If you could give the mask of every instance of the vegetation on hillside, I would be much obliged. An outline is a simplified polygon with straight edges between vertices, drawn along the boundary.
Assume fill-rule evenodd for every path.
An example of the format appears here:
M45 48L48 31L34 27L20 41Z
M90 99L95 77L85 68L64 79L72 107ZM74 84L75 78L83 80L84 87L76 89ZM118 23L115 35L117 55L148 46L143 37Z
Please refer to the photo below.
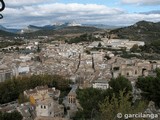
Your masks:
M20 41L16 40L18 41L1 41L0 44L0 48L4 48L9 46L20 45L24 44L24 41Z
M81 35L78 37L73 38L67 41L66 42L70 44L75 43L84 42L88 42L99 41L102 39L94 37L92 34L84 34L82 35Z
M142 41L151 42L155 40L158 40L160 37L160 23L156 23L144 21L139 21L141 22L137 22L136 24L126 27L113 30L111 30L109 34L114 34L118 36L118 38L123 38L132 40L136 40L137 42L137 40Z
M26 33L21 36L30 37L43 36L58 35L74 34L81 33L81 34L86 33L91 33L97 31L101 30L100 29L92 27L77 26L69 26L71 27L66 27L56 30L41 30L34 32L30 33Z
M143 46L138 46L136 43L130 50L130 52L124 51L123 50L123 55L122 53L121 57L126 58L130 58L135 57L141 59L156 60L160 60L160 39L153 41L149 43L145 42L147 43Z
M11 37L16 36L16 34L8 32L1 30L0 31L0 37Z

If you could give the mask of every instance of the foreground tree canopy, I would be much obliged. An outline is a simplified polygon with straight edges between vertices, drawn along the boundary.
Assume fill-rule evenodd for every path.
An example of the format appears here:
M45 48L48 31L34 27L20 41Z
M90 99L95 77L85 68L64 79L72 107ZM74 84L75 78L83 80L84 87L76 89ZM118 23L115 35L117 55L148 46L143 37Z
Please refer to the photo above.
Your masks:
M160 107L160 101L159 103L160 99L160 86L159 88L160 84L160 69L155 70L157 71L157 77L149 77L151 76L146 77L142 77L138 78L138 80L136 84L137 88L140 88L142 91L141 95L142 95L144 99L146 99L150 101L154 101L156 104L157 105Z
M120 91L119 94L120 97L118 98L117 99L114 93L112 97L113 98L106 97L106 99L101 103L100 104L100 115L98 119L103 120L118 120L116 119L121 120L127 119L129 118L124 118L124 116L123 115L128 114L130 114L143 113L147 107L147 102L143 101L138 101L135 103L134 104L130 101L131 95L130 93L125 94L125 91ZM122 118L117 118L118 113L119 114L121 114L122 116ZM142 119L138 119L139 120L144 120ZM137 117L136 119L134 120L137 120Z
M114 79L114 78L109 81L109 84L112 89L114 92L115 93L119 94L119 91L121 91L125 89L125 90L128 94L129 91L132 91L132 86L130 81L124 77L122 76L117 77L119 78Z
M38 86L47 85L50 87L55 87L63 92L64 91L68 91L68 89L70 89L69 85L70 81L61 76L57 75L33 75L29 77L24 77L14 78L10 80L6 80L5 82L0 83L0 104L1 104L13 101L18 99L18 97L20 98L24 97L20 95L21 92L22 94L24 90L32 89Z
M113 79L109 82L110 88L106 90L95 89L93 88L89 88L81 90L79 89L77 92L77 97L81 106L84 109L80 109L77 113L74 119L75 120L89 119L102 120L113 120L116 115L118 112L125 113L132 113L136 111L140 112L144 110L146 106L146 102L137 102L137 100L135 104L132 103L132 96L131 94L132 88L131 84L129 80L121 76L115 79Z
M15 111L11 113L4 113L0 112L0 120L22 120L23 118L21 114L19 112Z

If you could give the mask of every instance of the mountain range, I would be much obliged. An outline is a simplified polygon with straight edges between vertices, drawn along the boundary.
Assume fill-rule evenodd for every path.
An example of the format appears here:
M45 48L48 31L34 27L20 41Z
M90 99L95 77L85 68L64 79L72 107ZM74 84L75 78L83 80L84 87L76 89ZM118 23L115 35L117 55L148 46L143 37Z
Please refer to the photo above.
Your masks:
M86 32L92 33L96 31L104 31L104 26L105 28L108 26L99 25L95 24L91 25L85 24L84 25L67 23L59 23L61 24L56 24L43 26L39 27L40 26L29 25L27 28L23 29L9 29L2 26L0 26L0 36L12 36L19 35L28 36L32 36L32 37L36 35L38 36L45 35L43 36L50 35L55 35L55 34L59 35L79 33L88 33ZM107 31L107 34L111 36L113 36L113 38L127 39L139 41L146 41L150 42L156 40L160 40L160 22L154 23L155 22L144 21L140 21L130 26L122 27L120 28L112 29L110 27L110 31ZM113 26L109 26L111 27L113 28Z
M20 29L17 29L7 28L1 25L0 26L0 30L3 31L11 33L16 33L20 32Z
M120 28L120 26L114 26L99 24L79 24L72 22L74 23L66 22L64 23L56 23L52 25L39 26L31 25L27 26L26 28L20 29L13 29L7 28L1 25L0 26L0 30L7 32L14 33L21 33L19 34L28 33L35 32L41 30L58 30L62 29L66 27L77 26L89 27L93 27L101 29L113 29Z

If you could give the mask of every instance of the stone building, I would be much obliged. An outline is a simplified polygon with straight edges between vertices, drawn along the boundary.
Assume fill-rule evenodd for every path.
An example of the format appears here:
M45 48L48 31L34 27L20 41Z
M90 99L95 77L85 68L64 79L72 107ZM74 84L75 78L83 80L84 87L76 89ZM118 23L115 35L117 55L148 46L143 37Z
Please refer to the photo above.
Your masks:
M5 80L13 78L12 77L12 70L5 65L1 65L0 68L0 82L4 82Z
M63 105L59 105L57 102L50 98L49 99L41 100L37 102L36 107L36 113L37 117L63 117L64 115L64 109Z
M74 86L72 86L72 88L67 97L68 99L68 103L71 104L76 104L76 95L77 97L76 93L77 87L76 85Z
M30 100L31 104L35 104L34 105L40 100L42 100L50 98L58 99L60 95L60 90L56 90L55 88L48 88L48 86L39 86L34 89L32 89L24 91L24 95L26 95Z
M134 59L136 60L123 59L125 60L121 59L117 58L119 59L115 61L116 62L112 64L112 74L113 78L115 78L119 76L132 77L147 76L148 76L149 73L152 69L152 65L151 63L147 61L140 60Z
M109 81L101 79L99 79L94 81L93 82L93 88L105 90L109 88L109 82L108 84Z

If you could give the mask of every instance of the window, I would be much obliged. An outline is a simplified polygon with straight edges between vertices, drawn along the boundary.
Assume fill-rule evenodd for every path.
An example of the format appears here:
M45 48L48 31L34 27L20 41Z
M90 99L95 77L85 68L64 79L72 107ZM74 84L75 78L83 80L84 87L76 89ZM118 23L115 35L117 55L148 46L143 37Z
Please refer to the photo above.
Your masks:
M114 67L113 70L115 71L117 71L121 68L117 67Z
M137 74L137 70L136 69L135 74Z
M46 106L44 106L44 109L46 109Z

